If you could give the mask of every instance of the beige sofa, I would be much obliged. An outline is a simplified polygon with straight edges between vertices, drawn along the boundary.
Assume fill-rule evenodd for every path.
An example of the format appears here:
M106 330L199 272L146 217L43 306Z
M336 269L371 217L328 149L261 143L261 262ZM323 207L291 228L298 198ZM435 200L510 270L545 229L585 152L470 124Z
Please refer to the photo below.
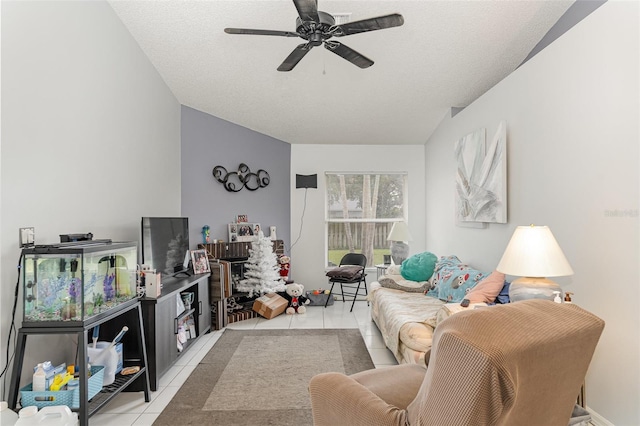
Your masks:
M477 308L498 300L508 304L508 297L504 298L502 294L508 287L504 274L497 271L490 272L478 270L464 263L455 255L441 257L435 262L417 262L408 266L406 262L401 266L393 265L386 269L386 274L373 283L368 298L371 304L371 316L383 335L386 345L392 352L399 363L424 364L425 355L430 351L434 330L440 321L456 313ZM427 252L416 255L416 259L434 259L436 255ZM459 304L464 298L471 301L468 307L463 307ZM411 281L404 277L418 278L423 277L426 281Z
M371 317L381 332L387 347L392 352L399 363L420 364L424 365L424 359L431 349L434 330L436 326L440 321L457 312L473 309L477 306L486 306L486 303L479 303L471 304L466 308L461 307L459 303L446 303L434 297L425 296L424 293L383 287L379 282L371 283L368 297L371 304Z

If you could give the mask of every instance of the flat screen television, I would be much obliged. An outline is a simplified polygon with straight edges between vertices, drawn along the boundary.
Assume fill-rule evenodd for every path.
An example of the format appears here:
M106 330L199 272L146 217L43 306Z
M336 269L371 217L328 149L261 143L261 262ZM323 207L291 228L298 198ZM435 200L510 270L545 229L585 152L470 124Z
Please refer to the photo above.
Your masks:
M188 270L189 237L188 218L182 217L143 217L141 226L142 232L142 263L147 265L164 275L174 276L180 273L186 273Z

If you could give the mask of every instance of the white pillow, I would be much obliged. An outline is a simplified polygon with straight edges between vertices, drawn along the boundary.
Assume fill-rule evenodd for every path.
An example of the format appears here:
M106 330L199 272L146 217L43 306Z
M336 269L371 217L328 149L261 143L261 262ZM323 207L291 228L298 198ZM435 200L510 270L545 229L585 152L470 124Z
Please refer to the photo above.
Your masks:
M400 275L400 266L402 265L389 265L385 271L386 275Z

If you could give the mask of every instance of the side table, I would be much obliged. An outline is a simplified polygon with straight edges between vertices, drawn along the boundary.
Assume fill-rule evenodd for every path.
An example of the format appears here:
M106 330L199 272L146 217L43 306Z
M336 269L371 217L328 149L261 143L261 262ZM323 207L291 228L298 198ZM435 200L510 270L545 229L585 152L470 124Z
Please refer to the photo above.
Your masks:
M376 266L375 264L377 271L377 279L378 279L383 275L385 274L387 269L390 265L388 264L377 264Z

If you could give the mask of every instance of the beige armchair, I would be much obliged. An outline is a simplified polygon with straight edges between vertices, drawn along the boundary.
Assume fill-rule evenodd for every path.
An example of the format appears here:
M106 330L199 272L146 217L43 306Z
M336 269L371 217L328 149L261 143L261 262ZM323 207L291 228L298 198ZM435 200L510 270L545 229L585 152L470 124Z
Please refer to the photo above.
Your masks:
M331 426L414 425L446 426L451 425L515 425L540 426L567 425L604 324L600 318L575 305L559 304L544 300L529 300L506 305L487 307L459 313L440 323L436 329L428 367L413 365L401 365L366 371L349 376L337 373L324 373L313 377L309 384L314 424Z

